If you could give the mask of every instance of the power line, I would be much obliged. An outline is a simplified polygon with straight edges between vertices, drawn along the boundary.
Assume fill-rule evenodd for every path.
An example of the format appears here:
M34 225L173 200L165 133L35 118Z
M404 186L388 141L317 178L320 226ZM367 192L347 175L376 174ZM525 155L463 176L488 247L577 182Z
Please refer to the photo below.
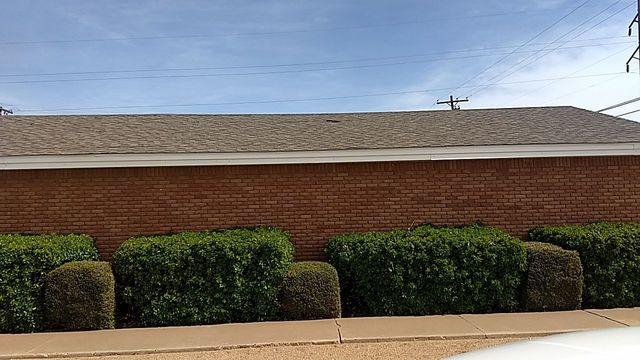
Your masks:
M458 88L455 88L453 92L463 87L467 84L473 80L477 78L498 64L505 60L514 53L522 47L530 43L559 23L587 4L590 0L586 0L566 14L542 30L532 37L528 39L525 43L515 49L510 53L506 54L506 55L474 75L461 84Z
M602 21L586 30L576 35L553 49L548 50L545 54L536 58L520 67L510 72L509 71L523 62L545 50L546 46L538 51L524 58L517 63L511 66L490 79L489 81L496 79L508 71L509 73L501 79L505 79L523 69L542 58L565 45L567 43L575 39L587 31L591 30L591 29L626 9L625 7L619 11L606 18ZM549 44L553 44L598 16L620 2L621 1L617 1L596 14L556 39ZM487 88L479 88L473 92L470 96L474 95Z
M92 107L64 108L38 109L21 109L20 112L47 112L70 111L95 110L124 109L149 108L184 107L209 106L240 105L277 103L300 102L320 101L359 98L375 97L433 92L445 91L453 89L451 86L446 88L438 88L390 92L352 95L312 98L290 99L263 100L211 103L168 104L144 105L135 105ZM616 74L626 74L623 72L617 73L604 73L583 75L570 77L556 78L535 79L501 83L503 85L509 85L550 81L568 78L584 78L608 76Z
M549 50L545 53L520 67L510 72L505 76L501 79L505 79L518 72L522 70L528 66L553 52L561 48L567 43L574 40L578 37L587 32L593 29L606 21L619 14L634 4L632 3L603 19L597 23L586 29L577 34L570 39L566 41L562 44L554 48ZM601 12L596 15L580 25L576 27L561 37L559 39L565 36L581 26L587 22L601 14ZM481 88L469 96L471 96L487 88ZM496 78L494 76L490 81ZM519 63L511 67L517 66ZM500 74L502 74L507 71L505 71Z
M604 108L597 111L598 112L602 112L617 108L623 106L639 101L640 101L640 97L636 97L638 98L635 98L618 103Z
M585 87L580 88L577 90L573 90L569 92L562 95L556 97L550 100L551 102L555 102L561 99L587 90L603 84L614 80L624 75L626 75L626 73L620 73L616 74L612 74L609 78L602 80L600 80ZM544 102L540 102L537 104L541 104Z
M627 6L614 13L592 26L573 36L572 38L556 47L547 51L546 53L519 67L517 67L519 65L530 58L545 50L546 47L524 58L515 64L509 67L488 80L490 82L498 78L502 75L508 72L508 74L501 79L505 79L516 73L560 48L564 45L596 27L630 7L634 3L632 3ZM621 2L621 0L619 0L599 12L593 16L589 18L554 40L551 44L558 42L558 41L576 30L602 14L614 6ZM486 89L488 87L480 87L474 91L468 96L472 96ZM509 71L516 67L514 71Z
M588 65L566 75L567 76L574 75L603 62L619 54L627 51L628 47L625 48L601 58L594 62ZM544 85L532 90L509 101L510 105L514 103L518 100L525 97L537 92L550 86L560 81L554 81Z
M446 18L442 17L419 20L391 22L385 23L357 25L352 26L332 27L309 29L300 29L276 31L252 32L245 32L210 34L172 35L142 36L101 38L65 39L22 41L6 41L0 42L0 45L25 45L48 44L79 43L98 42L121 41L128 41L133 40L137 41L179 39L185 39L248 36L274 35L303 33L326 32L372 28L389 27L437 22L506 16L521 14L555 11L567 8L566 7L560 8L537 10L523 10L510 12L492 13L451 17Z
M497 50L517 48L522 45L517 45L513 46L504 46L477 48L460 49L425 53L394 56L361 58L338 60L307 62L292 63L272 64L264 64L240 66L195 67L171 68L162 68L128 69L61 72L36 73L0 74L0 77L19 77L42 76L79 75L109 74L116 73L160 72L169 71L187 71L220 70L285 67L306 66L345 63L355 62L378 61L408 58L455 53L462 53L479 51ZM618 42L578 45L570 47L565 47L562 49L568 49L609 45L633 43L632 41L622 41ZM576 40L581 42L586 41L606 40L613 39L628 38L625 36L611 36L609 37L604 37ZM528 46L545 45L549 43L532 43ZM521 53L531 52L538 50L527 50L518 52ZM491 54L486 55L491 57Z
M497 54L483 54L441 58L395 62L390 62L378 64L370 64L320 68L306 69L297 69L270 71L242 72L234 73L198 74L181 74L159 75L131 76L109 77L81 78L59 79L44 79L20 80L0 81L0 84L14 84L57 83L97 81L131 80L148 79L185 78L215 77L269 75L299 73L327 71L361 69L426 63L440 61L476 58L503 55L499 53ZM596 45L580 45L582 46L566 47L562 49L590 47ZM526 50L521 52L536 51L534 50ZM601 46L604 44L599 44L596 46Z
M638 109L633 111L627 112L616 116L619 117L620 117L636 113L640 112L640 109Z

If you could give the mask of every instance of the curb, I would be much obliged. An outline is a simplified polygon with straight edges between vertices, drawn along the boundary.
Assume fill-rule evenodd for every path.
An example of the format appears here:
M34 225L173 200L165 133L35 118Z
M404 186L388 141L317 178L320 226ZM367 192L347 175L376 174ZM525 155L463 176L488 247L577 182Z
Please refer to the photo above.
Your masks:
M290 342L257 344L235 345L206 346L200 347L171 348L163 349L134 350L114 351L79 352L59 353L39 353L29 354L7 355L0 355L0 360L11 359L29 359L62 358L91 357L116 356L141 355L158 354L185 353L215 351L254 348L260 348L284 346L324 345L340 344L339 341L303 341L299 342Z
M586 330L640 325L640 308L629 309L585 310L538 313L511 313L475 315L445 315L402 317L352 318L301 321L208 325L203 326L104 330L84 332L21 334L0 334L0 360L87 357L202 352L210 351L287 346L427 341L487 339L498 339L502 338L523 339Z
M0 355L0 360L11 359L31 359L93 357L162 354L201 352L227 350L289 346L322 345L357 344L395 342L432 341L463 340L499 339L503 338L524 339L571 332L572 331L557 331L549 332L512 333L481 335L458 335L436 336L392 337L369 338L363 339L341 339L337 341L309 341L287 342L278 342L259 344L227 345L194 347L138 350L79 352L57 353L41 353L10 355Z

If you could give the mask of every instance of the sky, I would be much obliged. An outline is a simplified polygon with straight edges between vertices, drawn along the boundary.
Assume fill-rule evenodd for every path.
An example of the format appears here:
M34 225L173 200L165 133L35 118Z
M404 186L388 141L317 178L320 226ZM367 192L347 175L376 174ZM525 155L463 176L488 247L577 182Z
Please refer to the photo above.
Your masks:
M39 0L0 0L3 15L0 25L0 105L14 110L15 114L170 113L308 113L447 109L435 103L450 96L470 99L460 104L463 109L553 105L571 105L594 110L640 96L639 61L632 62L630 74L625 73L625 63L637 45L637 26L632 36L627 38L627 27L636 13L635 0L549 0L419 1L399 0L249 1L143 0L133 1ZM615 115L640 109L639 102L606 112ZM640 122L640 112L625 117Z

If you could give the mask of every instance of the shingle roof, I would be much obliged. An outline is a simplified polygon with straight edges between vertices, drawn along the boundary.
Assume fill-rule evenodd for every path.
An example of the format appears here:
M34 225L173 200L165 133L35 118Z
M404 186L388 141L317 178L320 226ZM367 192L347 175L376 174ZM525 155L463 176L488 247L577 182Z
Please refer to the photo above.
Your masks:
M402 148L487 145L551 144L583 144L640 142L640 124L631 121L572 107L540 107L533 108L484 109L479 110L317 114L261 115L90 115L8 116L0 117L0 156L35 155L89 154L199 153L213 153Z

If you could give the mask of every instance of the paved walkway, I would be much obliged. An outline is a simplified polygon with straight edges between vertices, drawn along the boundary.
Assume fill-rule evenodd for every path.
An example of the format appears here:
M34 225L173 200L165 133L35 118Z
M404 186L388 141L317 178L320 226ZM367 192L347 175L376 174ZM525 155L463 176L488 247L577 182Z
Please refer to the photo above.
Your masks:
M473 339L511 337L527 337L590 329L632 326L640 326L640 308L627 309L591 310L562 312L465 315L451 315L416 317L349 318L326 320L211 325L207 326L151 328L107 330L101 331L0 335L0 359L59 357L170 352L205 351L209 350L276 345L317 344L446 339Z

